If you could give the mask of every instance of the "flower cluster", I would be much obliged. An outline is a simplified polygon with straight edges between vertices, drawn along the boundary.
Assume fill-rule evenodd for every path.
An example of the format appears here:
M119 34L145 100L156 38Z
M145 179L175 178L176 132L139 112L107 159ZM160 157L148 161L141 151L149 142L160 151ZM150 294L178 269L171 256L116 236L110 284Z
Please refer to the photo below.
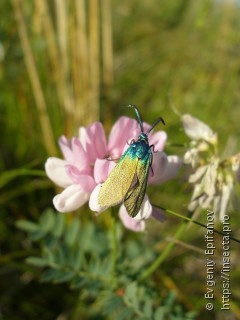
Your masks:
M48 158L45 165L45 169L48 176L53 182L64 189L62 192L54 197L53 202L56 209L61 212L68 212L76 210L89 201L90 209L98 213L107 209L104 207L100 207L97 200L99 191L101 186L106 180L109 174L125 150L129 147L128 143L133 139L137 140L140 133L139 125L136 120L126 117L121 117L114 125L111 130L108 141L107 140L102 124L98 122L94 123L86 128L82 126L79 130L79 137L74 137L69 141L64 135L59 139L59 143L64 159L60 159L55 157ZM167 156L163 151L167 138L165 131L157 131L159 132L149 134L149 143L154 145L154 149L159 152L153 153L153 159L152 166L154 175L149 175L149 183L155 184L159 184L175 177L181 164L180 158L176 156ZM122 203L119 211L119 215L125 227L134 231L141 231L145 229L145 220L151 217L161 220L163 219L163 213L158 209L153 207L146 194L141 209L135 218L131 218ZM151 126L144 122L144 130L148 130Z
M192 197L188 207L189 211L194 211L197 207L208 208L212 207L214 213L219 215L220 220L222 220L229 206L231 198L236 196L234 193L234 185L237 179L240 183L240 154L237 154L226 159L222 159L218 154L218 139L217 134L213 132L211 128L204 123L188 114L182 115L182 123L186 134L191 140L189 147L184 156L183 163L191 165L193 172L189 177L188 182L194 185Z

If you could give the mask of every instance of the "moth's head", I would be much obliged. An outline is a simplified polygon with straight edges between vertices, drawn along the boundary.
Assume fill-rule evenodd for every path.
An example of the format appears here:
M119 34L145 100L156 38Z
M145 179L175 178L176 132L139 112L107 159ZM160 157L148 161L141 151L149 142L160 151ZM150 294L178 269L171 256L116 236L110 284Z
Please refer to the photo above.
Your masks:
M148 142L148 138L147 134L143 133L141 133L138 138L139 141L143 141Z

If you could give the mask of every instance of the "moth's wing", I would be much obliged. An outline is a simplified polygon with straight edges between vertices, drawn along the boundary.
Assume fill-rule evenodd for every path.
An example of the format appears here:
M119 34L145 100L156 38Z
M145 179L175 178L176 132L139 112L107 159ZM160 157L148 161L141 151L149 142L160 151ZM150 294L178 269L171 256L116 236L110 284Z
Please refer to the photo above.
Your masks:
M98 197L98 202L100 206L113 206L121 202L124 198L127 192L132 185L133 187L136 182L134 178L138 162L138 158L135 154L133 148L130 146L122 156L117 164L110 174L100 190Z
M131 217L135 217L139 211L140 209L145 195L148 178L148 175L151 162L151 153L149 153L142 159L138 159L138 162L135 175L134 180L138 181L137 182L134 186L129 189L124 199L124 204L128 213Z

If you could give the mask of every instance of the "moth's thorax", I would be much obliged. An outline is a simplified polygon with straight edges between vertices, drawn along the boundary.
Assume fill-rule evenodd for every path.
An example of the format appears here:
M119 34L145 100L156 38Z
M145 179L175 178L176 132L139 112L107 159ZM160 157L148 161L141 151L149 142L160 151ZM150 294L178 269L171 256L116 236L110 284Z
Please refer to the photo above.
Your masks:
M151 152L148 141L148 138L146 134L142 133L139 137L137 141L133 142L131 146L134 154L139 158L142 159L150 152Z

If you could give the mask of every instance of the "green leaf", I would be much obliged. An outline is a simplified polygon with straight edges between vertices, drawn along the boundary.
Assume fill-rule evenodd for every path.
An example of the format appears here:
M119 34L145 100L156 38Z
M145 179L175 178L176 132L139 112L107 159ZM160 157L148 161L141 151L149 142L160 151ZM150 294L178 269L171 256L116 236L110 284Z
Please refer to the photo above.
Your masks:
M143 307L143 312L146 316L147 318L151 319L152 317L153 310L152 309L152 301L146 297L146 300Z
M34 232L39 230L39 225L36 223L26 220L20 220L15 223L16 227L24 231L29 232Z
M43 239L46 235L44 231L39 228L37 231L31 233L30 235L30 239L33 241L37 241Z
M165 307L170 308L168 309L172 308L172 307L174 304L174 302L176 298L176 293L173 291L171 291L167 298L165 302Z
M73 254L71 261L71 265L74 270L79 270L82 262L82 254L79 247L77 247L77 249Z
M79 242L81 243L81 247L83 251L87 252L91 252L94 250L95 252L96 243L94 242L93 241L94 234L96 231L94 227L94 225L89 223L90 224L85 224L78 236Z
M78 276L72 280L71 283L71 287L75 289L80 289L78 288L86 287L87 282L88 284L88 279L86 277Z
M57 247L58 245L59 247L59 239L56 238L50 234L48 234L44 240L44 242L45 246L46 246L52 250L52 249Z
M55 225L53 230L52 228L52 234L57 238L61 237L61 235L62 235L64 231L65 221L65 215L62 213L59 213L55 214Z
M50 264L54 262L54 256L53 252L47 247L44 247L43 250L43 259L45 260Z
M139 303L137 289L138 289L137 286L136 282L131 282L126 288L126 289L125 293L124 298L130 301L134 308L139 309Z
M127 242L126 247L126 252L127 256L132 259L137 258L141 255L142 251L142 247L140 247L139 243L138 243L135 241L131 240Z
M101 270L100 274L103 276L109 276L111 271L112 265L111 261L110 261L109 257L104 258L106 259L101 260Z
M120 310L117 315L117 319L120 320L133 319L134 310L131 308L128 307L124 308L120 309Z
M30 264L37 267L44 267L48 265L48 263L45 259L38 257L30 257L26 259L26 263Z
M97 275L101 274L100 269L100 262L99 258L95 258L97 259L92 260L89 265L89 270L91 274L93 274Z
M67 230L65 235L65 239L66 243L70 246L74 244L77 239L78 233L79 233L80 225L79 220L77 219L73 219L71 223L68 225Z
M121 298L115 295L113 295L110 293L104 300L103 302L104 306L104 313L106 314L110 314L117 310L119 308L123 306L123 302Z
M53 228L55 228L55 216L52 209L46 209L48 210L44 211L40 218L40 222L41 230L46 233L47 233Z
M70 281L75 275L75 272L73 271L59 271L56 278L54 280L55 283L61 283Z
M66 253L62 247L60 246L59 245L54 253L54 259L55 263L59 264L60 265L65 265L66 259L65 260L66 256Z
M158 307L155 312L154 315L154 320L165 320L165 309L162 305L161 307Z
M56 276L57 271L55 270L57 269L50 269L43 271L43 272L40 278L41 283L42 282L49 282L53 281L53 280Z

